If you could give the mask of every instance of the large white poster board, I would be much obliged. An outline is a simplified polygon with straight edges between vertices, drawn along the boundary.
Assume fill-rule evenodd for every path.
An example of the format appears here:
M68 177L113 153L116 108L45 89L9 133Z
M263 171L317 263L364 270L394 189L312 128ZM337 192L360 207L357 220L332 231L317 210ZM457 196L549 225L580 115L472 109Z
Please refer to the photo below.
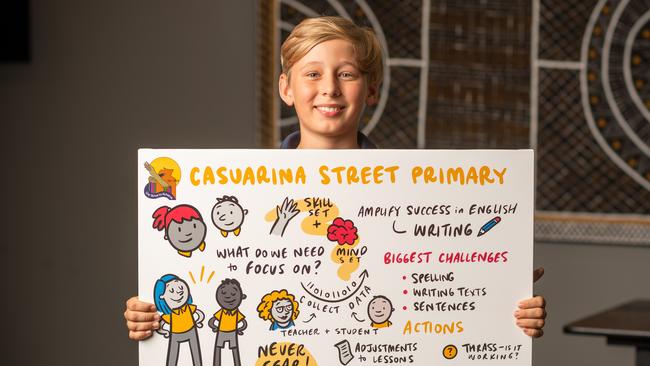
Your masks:
M531 296L533 249L533 152L529 150L409 150L141 150L138 157L139 298L156 303L163 318L163 332L140 344L140 365L324 365L531 365L531 340L516 326L513 314L518 301Z

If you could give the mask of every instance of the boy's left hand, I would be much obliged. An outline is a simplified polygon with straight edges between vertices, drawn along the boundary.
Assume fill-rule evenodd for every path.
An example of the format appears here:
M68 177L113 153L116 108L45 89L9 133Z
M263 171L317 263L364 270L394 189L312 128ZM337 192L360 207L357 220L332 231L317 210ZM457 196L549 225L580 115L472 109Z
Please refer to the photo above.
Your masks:
M537 296L520 301L518 305L519 309L515 311L514 315L516 319L516 325L523 329L524 333L534 338L540 337L544 334L543 329L547 314L545 310L546 302L543 296ZM544 269L541 267L534 271L533 276L533 281L536 282L544 275Z

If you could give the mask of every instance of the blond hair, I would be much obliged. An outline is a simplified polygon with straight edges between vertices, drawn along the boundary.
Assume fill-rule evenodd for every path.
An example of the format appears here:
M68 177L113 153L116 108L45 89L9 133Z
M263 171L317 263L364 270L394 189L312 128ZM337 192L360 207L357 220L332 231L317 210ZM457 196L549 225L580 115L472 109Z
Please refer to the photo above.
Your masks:
M292 66L309 52L315 46L326 41L339 39L348 41L352 44L359 70L365 75L369 85L377 86L381 83L383 76L382 50L375 34L369 29L358 26L345 18L334 16L325 16L314 18L308 18L299 23L292 31L281 47L281 58L282 72L289 77Z
M288 300L292 303L293 311L291 319L294 320L297 318L300 312L298 309L299 305L295 300L295 297L287 292L287 290L282 290L280 291L273 291L265 295L262 299L260 303L257 308L258 314L259 312L259 317L265 320L272 320L271 310L273 303L277 300Z

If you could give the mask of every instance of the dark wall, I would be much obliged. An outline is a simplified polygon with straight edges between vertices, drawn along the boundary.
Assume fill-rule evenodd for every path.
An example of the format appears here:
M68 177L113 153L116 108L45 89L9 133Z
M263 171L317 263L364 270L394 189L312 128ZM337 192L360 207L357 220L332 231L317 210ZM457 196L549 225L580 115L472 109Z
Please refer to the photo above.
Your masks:
M28 64L0 64L0 109L3 189L1 197L4 234L0 244L2 291L12 298L1 302L7 339L0 345L0 363L4 365L133 365L137 363L137 343L129 341L122 317L125 299L137 293L136 156L138 147L193 148L254 147L254 2L244 1L93 1L31 1L32 62Z

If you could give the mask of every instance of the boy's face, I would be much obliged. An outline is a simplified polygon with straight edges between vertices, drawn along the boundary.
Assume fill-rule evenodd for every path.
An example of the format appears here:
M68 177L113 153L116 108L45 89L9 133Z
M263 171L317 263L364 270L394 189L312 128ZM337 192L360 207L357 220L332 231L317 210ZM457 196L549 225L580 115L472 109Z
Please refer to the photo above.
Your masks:
M349 41L341 40L330 40L317 45L292 66L290 81L284 73L280 77L280 93L283 100L288 106L294 106L300 122L301 131L324 137L341 137L356 133L361 115L366 105L374 103L376 98L376 88L367 84L366 77L360 73L352 45Z

